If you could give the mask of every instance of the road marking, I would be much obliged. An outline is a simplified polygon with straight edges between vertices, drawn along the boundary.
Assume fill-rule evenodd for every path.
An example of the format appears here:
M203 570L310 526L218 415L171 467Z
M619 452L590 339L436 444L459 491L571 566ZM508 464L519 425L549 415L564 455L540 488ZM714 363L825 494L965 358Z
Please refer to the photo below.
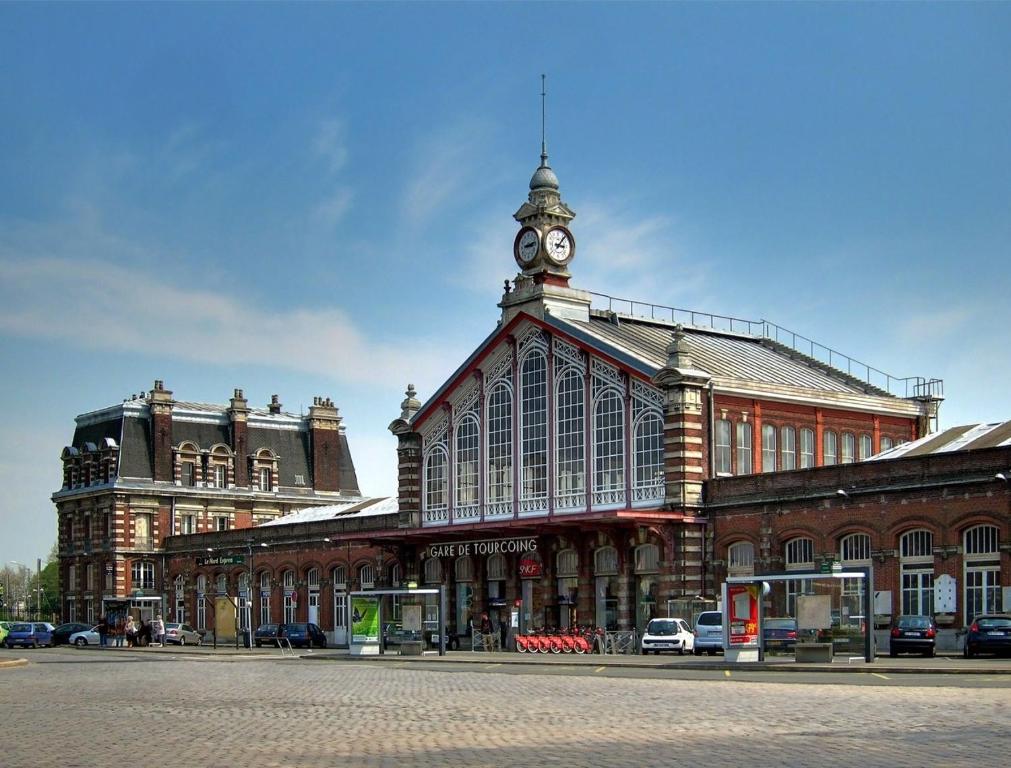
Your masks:
M876 673L871 673L872 675L881 679L888 680L890 680L890 678L882 674Z
M597 673L604 671L608 668L604 666L602 666L595 669L594 672Z
M495 664L490 664L485 667L487 669L494 669L502 666L502 663L493 663Z

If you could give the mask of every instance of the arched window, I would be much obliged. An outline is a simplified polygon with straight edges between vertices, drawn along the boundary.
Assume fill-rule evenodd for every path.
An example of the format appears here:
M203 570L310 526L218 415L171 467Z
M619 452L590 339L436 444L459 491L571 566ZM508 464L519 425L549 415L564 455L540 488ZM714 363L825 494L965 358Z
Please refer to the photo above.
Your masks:
M402 570L400 564L395 562L390 565L390 583L391 587L400 587L402 580Z
M332 570L332 579L335 589L347 589L347 568L343 565L337 565Z
M639 574L648 573L653 573L659 571L659 549L657 545L650 543L639 545L635 550L635 573Z
M512 392L506 383L501 382L493 386L488 396L487 416L488 462L487 498L488 506L487 515L512 514L513 485L512 428Z
M753 429L751 424L743 421L737 423L736 432L736 450L737 468L736 473L739 475L745 475L753 473Z
M489 581L502 581L506 579L506 560L504 556L500 554L490 555L487 561L487 577Z
M440 445L433 448L426 458L424 474L424 481L425 521L448 520L448 458L444 447Z
M370 563L366 563L359 567L359 581L361 589L371 589L375 587L376 574L376 570L374 565Z
M594 451L595 463L594 486L594 504L620 503L624 498L624 407L622 395L614 389L606 389L595 403L594 414Z
M859 441L859 452L858 456L861 461L868 459L873 454L872 445L872 440L871 435L865 434L861 434Z
M754 575L754 546L752 542L746 541L732 543L728 549L728 575L733 576L750 576Z
M916 529L903 534L900 540L900 561L902 592L902 613L906 615L933 615L934 566L933 547L933 533L924 529Z
M213 448L208 459L207 486L217 488L228 488L230 481L229 472L231 461L231 457L226 446L219 445Z
M306 578L308 589L313 590L320 590L320 572L318 568L313 568L308 571Z
M842 563L855 565L866 565L871 563L871 549L870 536L865 533L853 533L842 538L840 542L840 560Z
M547 508L547 399L546 358L542 351L534 350L524 360L520 369L521 447L521 508L525 510L543 510Z
M556 413L557 434L556 439L556 505L560 508L585 507L585 469L584 464L585 448L584 379L578 371L571 367L565 369L557 382Z
M260 594L260 624L271 623L270 605L271 585L270 575L268 571L262 571L259 578Z
M762 426L762 468L763 472L773 472L777 470L777 431L774 425L767 424Z
M845 431L842 435L842 454L841 463L846 464L855 462L856 444L855 436L851 433Z
M834 431L826 430L823 434L823 465L827 466L837 464L838 462L838 436Z
M206 629L207 577L203 574L199 574L196 580L197 602L197 611L196 619L197 629L201 630Z
M663 423L659 413L652 411L646 411L636 424L634 442L635 449L634 456L635 500L662 498L664 492L663 455Z
M275 458L272 452L268 449L260 449L256 454L252 476L252 480L258 490L265 492L274 491L274 480Z
M557 575L559 578L566 577L574 577L578 576L578 554L575 549L567 549L560 551L557 555Z
M455 576L457 582L469 582L473 580L473 562L471 557L467 556L463 556L456 559L455 564Z
M880 446L882 452L889 450L893 447L893 439L887 436L882 436L880 442Z
M815 435L814 431L808 428L802 428L800 432L800 469L815 467Z
M477 514L478 494L479 430L477 418L472 415L467 415L461 420L456 431L456 502L455 515L466 517Z
M293 571L289 570L283 573L282 580L284 593L283 608L283 622L292 624L295 620L295 613L297 601L297 597L295 591L295 575Z
M731 454L731 422L726 419L720 419L715 422L714 446L715 452L715 470L718 475L728 475L732 474Z
M965 590L964 596L965 616L965 624L971 622L975 616L985 613L998 613L1005 610L1002 599L1000 579L1000 550L999 529L993 525L977 525L966 530L963 535L964 566L965 574L964 578Z
M441 561L435 557L426 559L424 566L424 574L425 582L431 584L437 584L442 582L442 568Z
M223 573L219 573L216 577L216 591L218 595L224 595L228 593L227 584L228 580L227 575Z
M798 537L787 542L785 548L785 565L788 570L806 570L813 569L814 563L814 559L813 555L814 549L812 539L805 537Z
M597 549L594 553L594 571L595 575L613 575L618 573L618 563L617 552L615 548L610 546L606 546Z
M781 462L783 470L792 470L796 468L796 433L794 427L790 426L783 426L780 431L781 443Z

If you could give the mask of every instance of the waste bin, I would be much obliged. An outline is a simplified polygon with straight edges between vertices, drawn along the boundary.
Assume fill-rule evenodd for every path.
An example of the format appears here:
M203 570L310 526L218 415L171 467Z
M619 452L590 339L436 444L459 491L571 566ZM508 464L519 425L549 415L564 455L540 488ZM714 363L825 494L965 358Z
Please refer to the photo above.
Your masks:
M252 648L251 630L246 629L242 634L243 648Z

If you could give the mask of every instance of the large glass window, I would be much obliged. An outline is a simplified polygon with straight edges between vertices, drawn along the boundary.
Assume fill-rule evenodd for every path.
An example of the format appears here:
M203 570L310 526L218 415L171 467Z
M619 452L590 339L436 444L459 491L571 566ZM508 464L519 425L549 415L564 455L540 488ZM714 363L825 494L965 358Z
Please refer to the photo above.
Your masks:
M855 456L856 442L855 437L852 433L846 432L842 434L842 454L841 463L846 464L855 462Z
M260 595L260 624L269 624L271 620L270 603L271 586L269 573L266 570L260 573L259 581Z
M521 421L521 458L522 476L521 499L547 499L547 412L546 359L541 351L533 351L523 362L520 373Z
M502 514L510 512L513 493L512 430L512 392L505 383L500 382L493 387L488 397L488 476L487 499L489 506L488 514Z
M458 424L456 438L456 504L458 514L466 514L466 507L476 507L478 501L479 432L477 419L471 416L467 416Z
M815 435L814 431L808 428L802 428L800 431L800 468L804 469L815 466Z
M823 465L827 466L837 464L838 462L838 436L834 431L826 430L823 434Z
M753 438L753 432L751 423L741 422L737 422L736 433L737 443L736 447L737 459L737 474L742 475L751 474L753 471L753 454L752 450Z
M998 613L1004 610L1001 591L1000 576L1000 552L999 531L997 527L992 525L979 525L966 530L963 536L965 577L965 588L964 603L965 624L971 622L975 616L986 613Z
M889 450L893 447L893 442L892 438L886 436L882 436L880 442L880 447L882 452Z
M799 537L786 542L785 548L785 564L786 570L812 570L814 566L813 557L814 549L813 540L805 537ZM796 616L798 595L812 593L812 582L808 580L785 581L786 613L790 616Z
M595 467L594 484L595 500L604 503L620 500L619 494L624 488L624 413L622 396L616 391L610 388L602 393L596 404L594 418L594 439Z
M902 600L902 613L906 615L933 615L933 607L934 565L933 560L933 536L930 531L919 529L904 533L900 541L900 557Z
M154 589L155 576L154 563L146 561L136 561L132 563L131 570L132 584L133 588L147 590Z
M728 550L728 575L733 576L749 576L754 575L754 546L752 542L743 541L731 544Z
M775 427L767 424L762 426L762 466L763 472L774 472L777 468L777 431Z
M568 507L585 506L585 435L584 406L585 390L583 377L575 369L569 368L562 373L557 385L556 416L557 423L556 458L557 485L556 489L557 507Z
M640 490L650 488L658 489L663 487L663 426L661 416L654 412L647 412L640 419L636 426L635 435L635 487Z
M872 439L870 434L862 434L859 439L859 452L858 456L861 461L868 459L872 454Z
M283 611L284 623L290 623L296 622L295 614L297 599L295 591L295 583L294 572L289 570L284 572L282 579L284 592Z
M448 507L447 493L448 483L448 464L446 452L441 446L436 446L428 455L425 465L425 507L427 520L446 519L446 511Z
M731 453L731 421L724 419L716 420L715 427L715 462L717 474L732 474Z
M792 470L796 468L796 434L795 429L791 426L785 426L780 429L781 443L781 468L784 470Z

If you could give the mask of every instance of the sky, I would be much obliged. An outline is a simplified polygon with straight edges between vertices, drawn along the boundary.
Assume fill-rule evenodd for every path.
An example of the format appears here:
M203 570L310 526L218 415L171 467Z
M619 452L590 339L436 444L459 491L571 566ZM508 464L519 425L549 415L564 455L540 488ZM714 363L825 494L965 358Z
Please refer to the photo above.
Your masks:
M317 395L330 396L341 409L361 487L367 495L395 494L396 442L388 431L410 381L425 400L495 327L503 280L516 276L511 247L541 144L541 73L547 73L547 148L566 203L577 212L572 286L622 298L776 323L892 375L944 379L941 426L1008 419L1011 175L1011 3L872 4L420 3L0 4L0 395L7 415L0 422L0 563L44 559L55 541L61 449L71 441L76 415L115 404L162 379L178 400L225 404L237 386L259 407L276 393L288 412L303 412Z

